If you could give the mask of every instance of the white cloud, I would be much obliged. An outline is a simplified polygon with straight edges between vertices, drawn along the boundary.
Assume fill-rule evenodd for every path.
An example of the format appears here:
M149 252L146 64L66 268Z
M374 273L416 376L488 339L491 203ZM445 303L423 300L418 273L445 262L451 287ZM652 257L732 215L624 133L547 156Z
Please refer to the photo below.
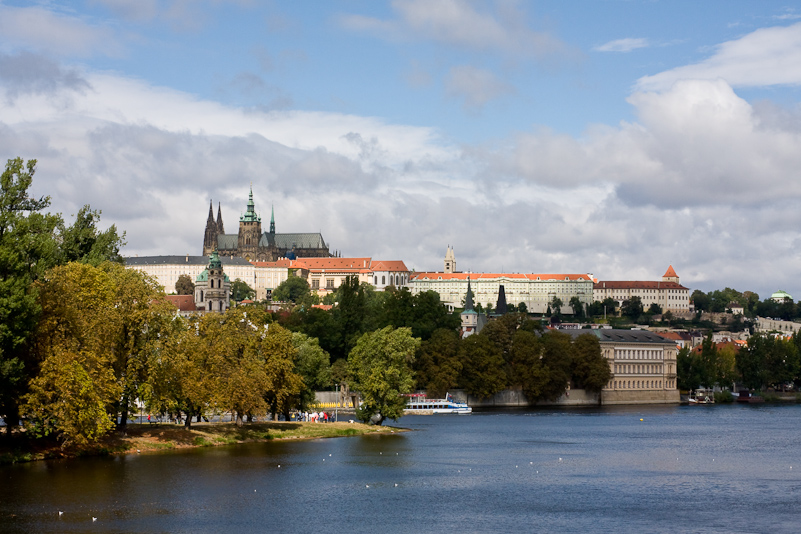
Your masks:
M384 20L358 15L345 15L339 18L343 27L357 31L366 31L385 39L425 39L455 47L480 51L497 52L513 55L517 58L535 58L540 59L567 52L568 48L561 40L546 32L537 32L526 26L524 14L518 11L513 4L500 4L496 13L476 10L476 3L463 0L440 0L433 2L426 0L395 0L391 4L398 18L391 20Z
M504 95L512 93L514 89L496 77L493 73L467 65L462 65L450 69L445 81L446 91L449 95L463 100L465 109L474 110L482 107L487 103Z
M797 85L801 84L801 22L790 26L759 29L736 40L729 41L719 45L713 55L700 63L679 67L650 76L641 77L637 83L637 89L643 91L655 91L668 89L673 83L682 80L724 80L730 85L736 87L750 87L782 84Z
M649 47L650 45L649 41L644 38L624 38L607 42L605 44L594 47L593 50L603 52L629 52L636 49Z
M22 47L59 56L91 56L99 53L105 55L117 55L122 51L122 47L114 33L110 28L88 24L79 18L59 14L40 7L13 7L0 4L0 33L2 45L5 49Z

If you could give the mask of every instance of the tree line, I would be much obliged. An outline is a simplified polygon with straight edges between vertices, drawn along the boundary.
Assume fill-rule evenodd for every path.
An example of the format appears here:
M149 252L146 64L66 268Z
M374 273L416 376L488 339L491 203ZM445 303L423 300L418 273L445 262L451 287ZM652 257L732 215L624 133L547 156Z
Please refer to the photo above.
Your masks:
M712 340L711 333L706 337L699 349L682 348L677 355L677 384L680 389L689 390L705 387L733 388L735 383L740 384L749 389L760 390L771 388L782 391L787 385L801 384L801 333L795 333L790 337L776 336L766 333L756 333L748 339L747 345L738 348L728 343L719 348Z

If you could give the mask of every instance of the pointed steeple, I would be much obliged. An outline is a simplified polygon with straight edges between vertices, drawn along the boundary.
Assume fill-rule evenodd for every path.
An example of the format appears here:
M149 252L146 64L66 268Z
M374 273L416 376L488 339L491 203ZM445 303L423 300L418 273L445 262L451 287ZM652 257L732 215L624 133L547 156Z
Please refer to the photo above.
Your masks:
M251 185L247 207L246 213L240 217L240 222L260 222L261 218L256 214L255 209L255 205L253 199L252 185Z
M213 202L211 199L210 201L209 215L207 221L208 222L214 222L213 207Z
M473 311L473 293L471 289L470 281L470 277L468 275L468 281L467 294L466 292L464 311Z
M219 234L224 234L224 227L221 212L221 205L218 201L218 203L217 226L217 230Z
M274 210L274 206L271 206L271 213L270 230L270 234L274 235L275 233L275 227Z

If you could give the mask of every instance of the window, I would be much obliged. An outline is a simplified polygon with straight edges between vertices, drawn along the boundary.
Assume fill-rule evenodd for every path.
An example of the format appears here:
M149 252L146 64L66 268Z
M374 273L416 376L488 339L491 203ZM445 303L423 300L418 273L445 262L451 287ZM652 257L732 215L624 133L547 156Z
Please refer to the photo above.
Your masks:
M381 280L382 285L386 285L386 276L384 275L382 275L382 282Z
M326 289L334 289L334 280L332 279L326 279Z
M319 279L313 279L311 288L315 290L319 289Z

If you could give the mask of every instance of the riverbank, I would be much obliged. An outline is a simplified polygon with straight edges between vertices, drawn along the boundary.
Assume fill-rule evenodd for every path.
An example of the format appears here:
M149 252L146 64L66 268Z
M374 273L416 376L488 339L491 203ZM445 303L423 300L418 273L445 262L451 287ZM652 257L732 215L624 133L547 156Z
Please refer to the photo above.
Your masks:
M405 430L386 426L374 426L357 423L266 422L262 423L247 423L240 428L232 423L195 423L189 430L181 425L165 424L130 424L124 432L114 432L96 443L83 447L62 447L57 441L50 439L30 439L22 432L0 437L0 465L49 459L120 454L143 454L176 449L217 446L276 440L303 440L353 436L377 433L393 433Z

